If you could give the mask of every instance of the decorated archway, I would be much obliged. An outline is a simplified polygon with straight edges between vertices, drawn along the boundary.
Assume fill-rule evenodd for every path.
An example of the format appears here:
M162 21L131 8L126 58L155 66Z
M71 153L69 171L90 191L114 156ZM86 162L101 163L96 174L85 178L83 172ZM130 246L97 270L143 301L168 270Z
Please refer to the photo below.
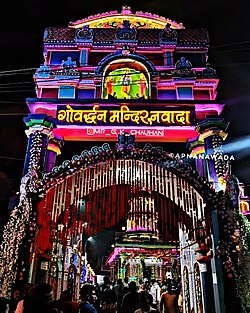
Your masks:
M64 161L62 165L54 167L50 174L45 174L38 187L40 193L47 193L39 203L39 208L51 207L51 218L54 223L62 223L66 215L71 214L75 219L86 221L91 217L93 219L91 235L95 235L100 227L106 228L113 226L128 213L127 203L132 191L137 197L141 191L146 190L151 194L153 199L157 200L158 212L162 218L162 229L164 239L169 241L178 239L172 233L171 228L179 227L172 214L175 209L179 222L184 220L188 228L196 229L197 222L205 219L216 195L214 191L204 178L198 176L197 172L188 164L179 159L175 159L173 155L164 151L159 147L155 148L148 144L142 149L127 146L123 144L117 145L116 149L112 150L107 143L100 147L94 147L89 151L84 151L79 155L73 156L72 161ZM164 220L171 217L171 225L166 225ZM104 209L106 213L106 220L100 219ZM202 238L201 234L197 230L197 237ZM168 207L170 211L164 211L164 207ZM112 219L107 217L113 215Z
M192 243L206 251L210 249L208 237L210 233L210 210L218 206L216 193L209 183L194 170L191 166L180 159L176 159L172 153L166 152L161 148L146 144L143 149L135 147L133 137L125 135L119 137L119 142L113 150L108 144L104 144L100 147L94 147L89 151L85 150L79 155L72 156L72 160L66 160L59 166L54 167L50 173L44 174L41 180L33 173L33 177L28 174L26 184L33 187L32 192L38 196L37 207L38 232L35 241L32 245L34 259L30 271L31 275L35 278L36 263L40 263L38 258L50 255L54 246L58 247L58 253L53 251L53 263L56 256L59 256L58 262L63 262L63 267L58 274L64 282L57 284L58 289L68 287L70 273L74 273L75 281L69 281L76 295L81 283L86 281L86 277L91 275L91 267L71 272L72 264L77 268L81 261L81 256L76 262L72 262L72 257L80 251L83 257L86 248L84 234L95 235L100 231L111 227L123 220L131 231L138 232L146 229L152 234L152 238L160 239L171 247L177 247L181 238L179 234L180 229L189 236ZM199 226L201 222L205 222L202 231ZM49 222L45 222L44 216L48 217ZM26 209L31 206L27 203Z
M105 229L109 229L122 221L129 232L139 233L145 231L151 232L152 238L159 239L173 247L178 247L180 239L179 234L180 228L189 238L190 242L208 252L210 247L208 238L211 232L210 212L217 204L216 194L209 184L188 164L179 159L175 158L173 154L163 151L162 148L146 144L143 149L136 148L132 142L126 141L126 136L121 136L114 150L108 144L104 144L100 147L94 147L89 151L85 150L79 155L73 156L72 160L64 161L62 165L54 167L51 173L45 174L42 180L37 182L37 189L41 199L38 203L38 216L50 211L51 224L40 224L36 245L36 254L50 250L51 243L44 234L49 232L52 237L61 238L60 243L67 255L82 249L83 253L85 248L81 240L83 231L90 236L94 236ZM68 236L73 236L76 240L71 248L67 243ZM78 273L79 278L84 280L87 274L84 268L85 273ZM64 270L69 272L70 261ZM199 227L203 222L203 228ZM67 256L65 260L71 258Z

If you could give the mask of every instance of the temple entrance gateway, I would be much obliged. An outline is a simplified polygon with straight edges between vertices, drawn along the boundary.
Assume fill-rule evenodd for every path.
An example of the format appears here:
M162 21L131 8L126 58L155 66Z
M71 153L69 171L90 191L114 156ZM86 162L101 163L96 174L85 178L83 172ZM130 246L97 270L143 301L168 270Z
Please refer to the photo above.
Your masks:
M208 63L209 36L206 29L187 29L181 24L155 14L138 11L134 14L129 6L123 6L121 13L113 11L95 15L69 23L68 27L47 27L44 32L44 62L34 74L37 98L27 99L27 104L30 114L24 118L28 139L18 206L12 211L3 234L3 241L0 248L0 276L4 295L10 299L13 288L28 282L50 281L55 296L59 298L61 291L68 288L74 298L78 298L80 286L87 281L101 281L101 274L108 273L112 279L125 278L139 282L141 278L162 279L181 276L184 313L225 313L224 292L229 294L226 306L231 310L231 299L235 300L234 309L236 313L238 301L224 286L224 280L231 287L236 283L237 257L242 253L233 246L239 243L239 224L246 225L237 215L231 228L230 212L236 213L239 208L238 182L230 176L230 167L223 157L222 145L227 136L228 123L221 115L224 105L216 100L216 91L219 80L215 71ZM179 158L159 147L160 143L178 145ZM242 210L249 212L248 200L241 185ZM238 292L245 303L242 288L238 288ZM135 143L135 135L137 142L145 146L139 149ZM180 147L181 142L191 153L185 154L185 148ZM243 255L247 246L242 244ZM88 142L94 145L89 151ZM115 142L115 147L108 146Z
M119 235L111 241L112 245L107 253L107 257L102 264L109 271L111 279L126 278L138 282L146 278L162 281L168 278L182 277L185 292L190 296L192 306L202 307L202 289L198 299L192 292L193 288L199 288L199 264L197 260L201 253L192 256L182 252L188 247L193 249L201 247L207 253L211 248L209 244L209 236L211 229L209 214L213 199L216 195L211 187L203 178L199 177L189 164L185 164L182 160L174 159L173 155L164 151L159 147L154 147L148 144L142 149L136 148L133 141L129 144L118 143L112 150L107 143L100 147L94 147L89 151L84 151L58 167L54 167L51 173L44 176L40 191L43 195L38 204L38 216L51 207L52 222L50 230L53 240L58 240L57 247L62 252L63 266L61 275L62 279L55 288L59 289L66 288L72 289L72 295L76 295L81 285L87 281L95 282L98 268L93 269L93 261L90 256L89 249L93 237L106 230L119 225ZM38 257L49 249L51 241L44 242L44 236L37 235L37 245L33 248ZM203 229L198 227L203 221ZM43 235L42 224L40 231ZM60 257L57 262L62 262ZM196 271L192 271L195 265ZM185 261L180 260L185 257Z

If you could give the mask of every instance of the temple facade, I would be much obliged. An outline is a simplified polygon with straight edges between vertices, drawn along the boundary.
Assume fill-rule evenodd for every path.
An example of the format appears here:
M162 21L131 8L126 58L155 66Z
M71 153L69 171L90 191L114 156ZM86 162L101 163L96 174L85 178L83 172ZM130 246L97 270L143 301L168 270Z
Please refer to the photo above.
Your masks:
M215 99L219 80L208 59L209 37L206 29L186 29L183 24L151 13L132 12L130 7L124 6L121 12L115 11L94 15L69 23L68 27L47 27L44 32L44 63L35 71L34 78L37 98L26 99L30 114L24 118L28 140L26 157L20 191L19 205L13 211L5 232L1 249L2 263L1 274L4 293L8 296L12 287L26 281L35 283L45 281L52 283L55 298L66 288L70 290L74 299L78 299L79 289L86 281L95 281L98 273L91 263L88 253L90 242L97 234L120 223L122 227L121 235L114 240L105 262L112 279L123 278L138 281L144 278L162 280L176 276L182 277L184 312L226 312L226 293L224 283L231 273L223 265L227 257L221 248L221 258L217 252L224 230L220 220L226 207L239 207L239 201L231 205L226 199L241 198L241 211L246 215L249 211L249 200L244 194L244 186L237 183L229 170L233 156L223 154L222 145L227 136L228 123L222 116L224 104ZM79 142L79 151L70 159L58 164L58 156L63 157L63 147L69 142ZM164 150L161 145L181 143L190 150L173 153ZM230 232L238 244L237 224ZM90 150L86 148L90 141L94 144Z

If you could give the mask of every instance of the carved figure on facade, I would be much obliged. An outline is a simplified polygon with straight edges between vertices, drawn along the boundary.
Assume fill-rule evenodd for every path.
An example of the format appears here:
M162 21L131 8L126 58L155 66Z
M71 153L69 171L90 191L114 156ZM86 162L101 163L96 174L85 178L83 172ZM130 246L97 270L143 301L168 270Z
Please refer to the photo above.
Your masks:
M69 56L66 61L64 60L62 60L61 65L61 67L65 68L76 67L77 65L76 66L76 61L72 61L72 58Z
M175 65L176 69L191 69L192 67L192 65L188 60L187 61L185 57L181 57L181 59L177 61Z
M209 62L208 64L207 62L206 67L202 72L203 78L215 78L217 77L216 70L212 68L211 69Z
M115 149L119 151L123 151L127 149L133 149L135 146L135 135L130 135L127 133L125 133L121 135L118 135L118 142L115 147Z
M51 74L51 71L49 66L45 64L47 63L45 61L44 64L39 67L39 70L38 68L34 76L34 77L43 78L49 78Z
M94 30L89 28L89 27L90 26L86 25L81 29L79 29L77 30L75 36L76 34L76 39L77 41L92 42L94 38Z
M117 28L116 39L121 40L136 40L136 30L135 28L131 28L131 24L130 21L126 20L123 20L122 27Z
M70 56L68 56L66 61L64 60L62 60L61 65L61 69L56 70L52 71L53 75L64 76L79 76L79 71L77 69L77 65L75 60L74 62Z
M173 43L177 43L177 41L178 35L176 31L170 27L170 24L166 24L165 28L160 32L159 37L160 43L167 43L169 42Z
M126 5L124 6L122 6L122 12L120 13L127 14L132 14L131 7Z
M175 66L175 70L171 71L172 76L175 77L180 77L184 78L195 77L196 75L196 71L194 70L192 70L192 66L191 62L187 61L185 57L181 57L176 63Z

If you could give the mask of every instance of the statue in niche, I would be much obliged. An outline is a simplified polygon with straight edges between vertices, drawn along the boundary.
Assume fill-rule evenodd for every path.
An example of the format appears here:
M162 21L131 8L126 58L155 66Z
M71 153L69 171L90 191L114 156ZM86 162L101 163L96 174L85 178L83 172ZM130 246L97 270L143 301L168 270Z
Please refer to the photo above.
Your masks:
M159 36L160 42L164 43L165 42L176 42L177 40L178 35L176 31L170 27L170 24L166 24L165 29L160 32Z
M72 58L69 56L66 61L62 60L61 65L61 66L65 68L72 67L76 67L76 61L72 61Z
M147 82L144 75L141 73L140 74L139 84L140 88L139 98L144 97L146 92L147 84Z
M124 97L124 99L129 99L130 97L130 91L132 83L132 79L131 75L127 69L122 76L120 81L121 85L121 93Z
M122 27L117 28L116 39L121 40L135 40L136 38L136 32L135 28L131 28L131 22L130 24L129 20L123 20Z
M107 96L108 97L113 94L113 83L114 83L112 78L108 78L108 79L105 84L106 88Z
M78 29L76 32L76 39L79 39L83 41L93 41L94 37L94 33L93 29L90 29L88 25L84 25L82 29Z

